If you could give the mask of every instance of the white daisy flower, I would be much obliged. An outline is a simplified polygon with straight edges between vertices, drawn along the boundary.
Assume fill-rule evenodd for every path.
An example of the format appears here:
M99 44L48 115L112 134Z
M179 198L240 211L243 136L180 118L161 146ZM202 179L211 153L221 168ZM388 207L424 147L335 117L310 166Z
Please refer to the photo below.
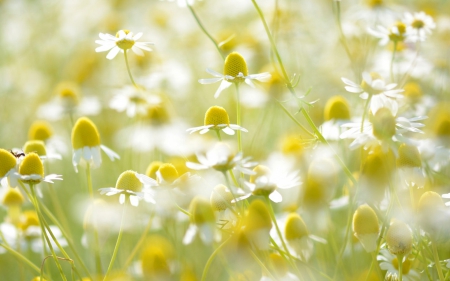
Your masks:
M113 162L115 158L116 159L120 159L119 155L107 147L100 144L100 137L97 129L94 123L89 119L85 117L80 117L77 121L74 126L72 132L72 144L74 152L73 153L72 164L77 172L77 167L81 160L83 160L91 165L95 168L99 167L102 161L100 151L100 149L104 151Z
M431 29L434 29L436 26L431 16L426 15L423 11L419 13L415 13L413 14L409 13L405 13L404 17L404 21L407 26L406 33L408 41L416 42L421 41L425 41L428 34L431 34Z
M404 22L397 22L393 25L388 29L380 25L379 25L374 29L369 28L368 31L370 34L380 39L379 45L383 46L388 44L390 40L391 41L396 42L401 42L406 40L408 34L406 32L407 28Z
M287 189L301 185L300 178L296 172L292 173L274 173L267 167L262 165L258 165L252 170L256 173L250 176L249 182L244 182L244 184L250 191L250 192L236 199L239 201L245 199L251 196L251 195L268 196L273 202L278 203L282 201L282 196L277 190L277 188L283 189Z
M200 131L200 134L204 134L210 131L210 130L214 130L218 132L220 130L229 135L234 135L237 130L245 132L249 132L244 128L235 124L229 124L229 118L228 114L224 108L217 106L211 106L205 114L204 122L204 126L195 127L187 129L187 132L192 133Z
M142 90L133 86L126 86L119 90L118 90L111 100L109 106L113 109L119 112L123 112L125 111L128 117L132 118L136 116L145 116L148 112L149 104L160 104L162 101L158 96L154 95L150 95Z
M225 61L224 66L224 73L222 74L210 69L205 70L216 78L203 79L199 79L199 83L204 84L209 84L218 82L222 81L219 87L214 96L216 99L223 90L229 87L233 83L239 83L244 82L252 87L256 87L252 81L252 80L256 80L264 82L270 80L271 74L266 72L258 74L248 74L247 64L242 56L238 52L233 52L228 55Z
M356 139L349 145L351 150L364 146L365 149L375 144L379 144L383 147L383 151L385 151L392 141L397 142L397 141L408 142L408 140L401 134L408 132L425 133L418 128L424 127L424 124L416 122L426 119L426 116L422 116L410 118L400 117L396 117L392 115L390 110L386 108L382 108L375 114L370 122L364 122L362 133L361 130L361 122L353 123L348 123L341 126L344 128L348 128L348 130L341 134L340 138L343 139L347 138Z
M136 172L129 170L124 172L120 175L118 179L115 187L111 187L103 188L99 189L100 193L109 196L120 194L119 199L119 204L124 204L128 197L132 206L138 206L140 200L145 197L145 191L143 191L144 185L151 185L155 183L155 181L145 175L136 173ZM149 202L155 203L153 200Z
M121 30L117 32L116 36L100 33L99 36L102 39L94 41L102 46L95 48L95 52L100 52L109 51L106 58L111 60L120 52L128 51L129 48L137 55L144 56L144 52L141 50L149 51L153 51L149 46L155 45L154 43L148 42L136 42L143 35L142 31L133 36L133 33L128 30Z
M229 170L234 168L241 172L245 174L251 175L255 173L249 168L256 166L254 165L258 164L254 162L249 162L250 158L243 158L242 153L234 154L229 146L224 143L219 142L211 149L205 154L207 155L197 154L197 158L200 163L187 162L186 165L189 168L196 170L202 170L212 168L216 170L224 173Z
M380 268L387 271L385 280L396 280L399 275L399 263L396 256L392 255L387 249L380 250L380 255L377 256L377 260L380 261ZM421 280L420 275L417 271L411 269L412 263L407 257L405 257L402 265L402 269L403 273L402 276L404 281L417 281ZM393 276L396 279L392 279Z
M359 94L360 98L365 100L370 99L370 109L374 115L381 108L387 108L391 111L393 115L397 115L398 107L397 99L403 98L403 95L399 94L399 93L404 91L401 89L393 89L398 85L394 83L386 84L383 80L377 73L373 73L363 72L362 76L363 80L361 84L357 84L346 78L341 78L343 82L347 85L345 88L348 92L353 93Z
M10 183L11 187L16 187L18 184L17 180L19 180L25 183L32 184L37 184L43 181L50 183L54 183L53 180L62 180L62 175L52 174L44 176L44 167L41 159L37 153L28 153L20 162L18 172L14 172L14 174L10 176Z
M215 215L213 210L210 204L207 200L200 197L195 197L192 201L189 208L190 212L190 220L191 222L183 238L183 244L186 245L191 244L197 234L205 244L210 245L214 241L219 241L221 236L220 237L220 232L216 231L217 229L215 222Z

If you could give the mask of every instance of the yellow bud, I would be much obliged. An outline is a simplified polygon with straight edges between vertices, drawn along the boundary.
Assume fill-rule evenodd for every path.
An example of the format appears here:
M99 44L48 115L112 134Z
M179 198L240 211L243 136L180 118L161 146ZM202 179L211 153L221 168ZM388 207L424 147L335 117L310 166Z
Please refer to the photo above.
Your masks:
M421 228L429 234L433 236L437 236L440 232L445 224L445 217L444 213L446 208L441 196L437 193L432 191L428 191L423 193L418 203L417 216L418 221Z
M95 125L91 120L86 117L82 117L77 120L74 126L72 132L72 145L75 150L82 148L86 146L91 147L95 147L100 145L100 136L97 129Z
M258 199L251 202L250 206L248 207L248 211L247 215L245 219L245 227L246 225L245 231L248 232L254 231L262 229L271 229L272 225L271 217L267 208L264 202Z
M6 174L7 173L16 166L17 162L17 160L15 156L10 152L4 149L1 149L0 147L0 178L5 176Z
M197 196L191 201L190 208L189 208L191 216L190 217L192 223L198 225L204 224L207 223L214 223L215 219L214 212L209 202L205 199Z
M158 280L158 278L167 277L171 274L169 264L171 258L172 260L174 253L173 246L165 237L158 235L151 235L147 240L146 245L141 255L141 265L144 276L150 280Z
M421 158L418 148L416 146L410 145L403 143L399 148L399 156L397 160L397 165L399 168L404 167L422 167Z
M219 106L211 106L207 111L205 115L204 121L204 125L206 126L211 125L217 126L218 125L224 124L229 125L229 118L228 114L224 108Z
M156 173L159 169L159 168L163 163L159 161L152 161L147 168L146 173L147 176L156 180L157 178Z
M141 181L136 177L136 172L129 170L124 172L119 176L119 177L116 184L116 188L119 189L128 190L132 191L137 192L141 191L143 185Z
M366 0L367 3L370 7L375 8L383 5L383 0Z
M279 278L283 278L288 272L288 267L284 258L279 255L279 254L272 253L269 255L269 259L271 263L273 270L274 274L275 272L275 277Z
M40 156L46 156L46 147L44 142L39 140L32 140L26 142L23 148L24 153L29 153L34 152L38 154Z
M44 176L44 167L42 162L38 154L34 153L28 153L23 159L19 167L19 174L23 176L30 175L39 175L42 179ZM30 183L38 183L42 180L40 179L32 180L30 179L23 182Z
M300 155L303 151L304 147L301 142L299 136L295 135L288 135L283 138L281 145L281 149L282 153L287 155L291 154L296 155Z
M34 211L24 211L22 214L20 221L20 229L21 227L22 231L26 231L30 226L38 226L40 225L38 216L36 212Z
M165 182L172 183L179 177L178 172L174 165L173 165L169 163L165 163L161 165L160 166L158 170L159 173L161 178L160 180L164 180Z
M232 204L231 201L233 200L233 196L226 186L222 184L217 184L219 185L215 186L213 192L211 193L210 202L212 207L214 211L221 211L225 210Z
M353 219L353 231L358 235L370 234L374 233L378 234L379 230L379 224L378 219L376 214L372 208L366 204L365 204L358 207L354 214Z
M396 130L396 121L390 110L386 108L380 108L372 118L373 131L373 135L379 139L382 140L390 139L395 134Z
M42 278L42 280L40 276L37 277L35 277L30 281L46 281L46 279Z
M419 84L415 82L409 82L405 84L404 89L404 93L403 91L404 96L412 102L414 103L418 102L423 95L423 92Z
M384 187L388 184L392 174L395 168L395 156L391 149L386 153L384 153L381 147L376 147L367 157L363 165L362 175L368 178L371 182L375 183L380 187Z
M394 219L391 224L386 234L386 240L388 247L389 251L394 255L403 255L401 256L407 255L411 251L413 239L411 230L408 225L403 222Z
M79 90L77 85L73 83L69 82L63 82L58 85L56 90L57 94L61 99L65 106L69 107L73 107L79 104Z
M33 122L33 123L30 127L28 134L29 140L38 140L45 141L53 135L53 131L51 125L46 121L41 121L40 120Z
M304 237L309 235L309 232L302 218L296 213L290 213L288 217L286 222L285 229L285 234L286 240L290 241L288 240L300 239Z
M337 178L337 172L334 163L327 159L322 159L320 160L316 160L311 163L309 167L306 182L306 184L303 196L303 200L304 204L311 206L317 206L328 202L331 198L334 193L334 187L336 186Z
M450 137L450 115L446 114L448 115L441 114L438 118L437 122L435 126L435 134L439 137Z
M346 120L350 119L350 112L349 105L347 101L344 97L340 96L334 96L329 99L325 105L324 114L325 121L328 121L333 119L338 120Z
M445 206L441 196L437 193L432 191L426 191L421 197L418 204L418 211L421 212L425 212L431 209L433 209L444 208Z
M231 52L227 57L224 64L224 75L235 77L240 73L247 77L248 73L247 65L245 60L240 54L236 52ZM230 82L243 82L245 78L234 78L236 79L228 80Z
M15 188L10 188L8 187L3 198L3 202L2 200L3 205L4 205L8 207L19 205L22 205L24 201L24 197L23 196L19 190Z

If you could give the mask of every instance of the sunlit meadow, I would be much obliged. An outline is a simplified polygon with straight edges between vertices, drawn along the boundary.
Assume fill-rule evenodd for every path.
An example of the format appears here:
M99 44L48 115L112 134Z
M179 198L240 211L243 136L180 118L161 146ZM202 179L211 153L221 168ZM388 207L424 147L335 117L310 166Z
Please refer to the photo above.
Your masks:
M203 280L450 280L450 0L231 0L113 1L0 0L0 281L85 280Z

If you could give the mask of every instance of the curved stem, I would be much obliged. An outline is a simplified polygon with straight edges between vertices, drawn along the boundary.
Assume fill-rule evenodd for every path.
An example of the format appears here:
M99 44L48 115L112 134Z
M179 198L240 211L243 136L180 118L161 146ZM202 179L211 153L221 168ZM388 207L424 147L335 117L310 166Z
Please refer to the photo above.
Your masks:
M133 85L137 88L138 88L138 87L135 82L132 76L129 65L128 61L127 52L129 50L124 50L124 54L126 65L127 71L130 79Z
M217 247L208 259L203 271L201 279L201 281L205 281L209 269L215 257L219 252L227 243L231 238L233 236L231 236L226 240L223 243Z
M124 202L123 210L121 220L119 232L118 236L114 250L113 254L106 273L104 277L103 281L107 281L107 277L110 272L112 268L117 255L120 244L122 238L123 232L123 223L125 215L126 210L127 202Z
M221 135L220 134L220 130L215 130L218 138L220 142L221 141L222 141Z
M206 36L207 36L214 45L222 58L222 60L225 60L225 58L220 49L217 42L215 40L205 28L198 17L191 5L188 3L186 3L191 13L196 21L198 25ZM187 0L186 2L188 2Z
M315 137L315 135L308 130L289 112L285 106L283 106L281 102L277 100L277 102L281 107L284 112L295 122L298 126L310 136Z
M265 265L257 256L250 248L249 251L253 257L256 261L271 279L272 280L277 280L271 273L267 268Z
M445 280L440 263L440 262L437 249L435 240L433 238L431 239L432 245L433 255L435 263L439 278L440 281L444 281Z
M237 83L235 83L236 93L236 103L237 121L237 125L240 126L241 126L241 112L240 99L239 84ZM239 130L237 131L238 143L238 148L239 152L242 152L242 147L241 134L241 130Z

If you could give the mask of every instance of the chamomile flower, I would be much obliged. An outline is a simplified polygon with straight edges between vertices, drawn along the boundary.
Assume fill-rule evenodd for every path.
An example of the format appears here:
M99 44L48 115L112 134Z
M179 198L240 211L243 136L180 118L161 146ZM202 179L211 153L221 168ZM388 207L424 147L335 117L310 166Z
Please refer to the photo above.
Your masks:
M423 133L423 131L419 129L425 125L417 122L426 119L426 116L422 116L410 118L400 117L395 117L388 108L382 108L370 118L372 122L365 122L363 126L363 131L360 133L361 123L348 123L341 126L349 129L339 136L343 139L350 138L356 139L349 145L351 150L364 146L366 148L377 144L381 144L385 152L389 145L393 142L403 141L404 142L408 140L402 134L408 132Z
M102 161L100 151L101 148L113 162L115 158L116 159L120 159L119 155L107 147L100 144L100 136L96 127L94 123L89 119L85 117L82 117L77 120L72 130L72 137L73 154L72 163L76 171L78 171L77 167L80 163L81 159L91 165L95 168L99 167Z
M200 134L204 134L212 130L218 131L220 130L229 135L234 135L235 131L239 130L245 132L249 132L244 128L235 124L230 124L228 114L224 108L219 106L211 106L205 114L204 122L204 126L194 127L186 130L190 133L200 131Z
M215 223L215 215L213 210L210 204L207 200L200 197L195 197L192 201L189 208L190 212L190 225L184 236L183 241L185 245L192 243L196 235L199 235L201 239L204 243L209 245L215 240L219 240L220 238L219 233L215 231L216 228Z
M108 34L100 33L99 36L102 40L96 40L95 43L102 45L95 49L96 52L100 52L109 51L106 58L110 60L114 58L119 52L125 52L131 49L135 54L140 56L144 56L142 50L149 51L153 50L148 46L154 45L154 43L148 42L135 42L142 37L143 33L141 31L135 35L128 30L119 30L115 36Z
M144 198L144 194L143 190L144 184L153 184L154 180L142 174L139 174L133 171L129 170L124 172L120 175L118 179L115 187L111 187L103 188L99 189L100 193L109 196L120 194L119 199L120 204L124 204L128 197L132 206L138 206L140 200Z
M119 90L118 90L111 100L109 106L113 109L119 112L123 112L125 111L128 117L132 118L136 116L145 116L148 112L150 104L156 104L161 103L161 99L157 96L153 95L149 95L142 89L137 88L133 86L126 86Z
M404 97L400 93L404 91L401 89L393 89L398 85L394 83L386 84L382 78L377 73L373 73L363 72L362 76L363 80L362 80L361 84L357 84L345 78L341 78L343 82L347 85L345 88L348 92L353 93L359 94L359 97L365 100L370 99L370 107L369 107L374 115L379 109L384 107L389 109L393 115L397 115L398 107L397 99Z
M13 174L16 173L17 167L17 158L9 151L0 148L0 181L4 179L5 178L7 178L10 186L12 187L16 187L18 185L14 185L13 186L14 182L12 184L10 179Z
M325 106L324 113L324 118L325 122L321 125L320 129L325 139L330 140L339 140L339 136L342 131L341 125L348 122L351 118L350 113L350 105L344 97L340 96L332 96L327 102Z
M251 175L255 173L249 169L257 164L254 162L249 162L250 158L243 158L242 153L234 154L231 149L226 143L218 143L204 155L200 154L197 154L197 158L200 163L187 162L186 165L188 168L196 170L202 170L212 168L216 170L224 173L234 168L245 174Z
M29 153L21 160L17 173L16 171L10 179L11 186L17 186L17 180L21 181L28 184L37 184L43 181L50 183L53 183L54 180L62 180L62 175L52 174L45 176L44 173L44 166L41 159L37 153Z
M407 37L408 34L406 33L407 29L407 27L405 23L401 22L397 22L394 24L388 29L380 25L377 26L377 29L373 29L369 28L368 31L370 34L380 39L379 45L384 45L388 44L389 41L396 43L404 41Z
M380 255L377 256L377 260L380 261L380 267L382 270L386 270L386 280L397 280L399 273L399 262L396 256L392 255L387 249L380 250ZM415 270L411 269L412 261L407 258L405 258L402 265L402 276L404 281L416 281L420 280L420 274ZM394 277L396 279L388 279Z
M214 188L212 192L211 191L210 202L211 206L215 212L216 222L222 229L228 229L235 225L237 221L237 217L233 212L231 208L235 205L232 201L234 197L230 190L226 186L222 184L217 184Z
M426 15L424 12L421 12L412 14L410 13L405 13L404 17L404 21L407 26L406 31L407 36L409 41L415 42L420 41L425 41L427 35L431 34L431 30L435 28L436 26L431 16Z
M264 82L269 80L271 76L270 73L266 72L258 74L248 74L247 64L244 58L237 52L233 52L228 55L225 61L223 74L217 72L211 69L206 69L207 72L216 78L203 79L199 79L199 83L204 84L209 84L218 82L222 81L219 87L214 96L216 98L218 98L221 92L235 83L240 84L238 83L244 82L252 87L256 87L252 81L252 80L256 80Z
M299 176L295 173L274 173L267 167L262 165L258 165L252 171L256 173L250 176L249 182L244 182L245 185L251 192L244 195L238 198L237 197L237 201L245 199L253 195L268 196L273 202L278 203L282 201L282 196L277 190L277 188L286 189L298 186L301 184Z

